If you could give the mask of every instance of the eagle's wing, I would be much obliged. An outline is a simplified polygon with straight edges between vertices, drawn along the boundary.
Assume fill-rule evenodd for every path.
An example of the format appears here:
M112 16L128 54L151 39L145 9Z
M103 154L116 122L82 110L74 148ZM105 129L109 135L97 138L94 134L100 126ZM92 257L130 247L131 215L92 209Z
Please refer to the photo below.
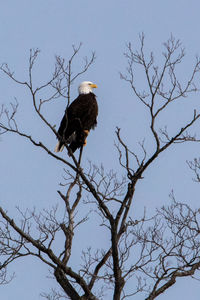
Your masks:
M88 131L96 126L97 121L96 120L98 112L98 108L95 96L92 92L91 94L83 94L78 96L70 105L67 109L65 115L64 115L59 127L58 134L60 142L59 147L63 146L62 139L68 141L71 147L73 144L73 152L83 144L85 139L84 130Z

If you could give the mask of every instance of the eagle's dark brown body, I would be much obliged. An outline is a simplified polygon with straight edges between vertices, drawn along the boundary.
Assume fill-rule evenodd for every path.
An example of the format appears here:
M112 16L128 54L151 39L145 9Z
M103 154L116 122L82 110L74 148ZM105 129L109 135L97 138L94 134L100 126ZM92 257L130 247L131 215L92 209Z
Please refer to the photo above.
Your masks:
M59 152L65 142L69 144L70 149L74 152L83 145L85 144L85 141L90 129L94 129L97 124L98 107L95 95L91 93L86 94L80 94L71 104L66 110L66 112L61 122L58 132L59 145L58 149Z

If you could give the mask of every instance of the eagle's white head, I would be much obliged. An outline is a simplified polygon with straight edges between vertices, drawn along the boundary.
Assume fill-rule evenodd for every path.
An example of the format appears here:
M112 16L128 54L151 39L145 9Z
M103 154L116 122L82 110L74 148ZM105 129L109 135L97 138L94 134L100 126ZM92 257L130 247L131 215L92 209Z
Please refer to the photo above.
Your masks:
M93 88L97 88L97 85L89 81L85 81L83 82L79 85L78 90L79 94L87 94L92 92Z

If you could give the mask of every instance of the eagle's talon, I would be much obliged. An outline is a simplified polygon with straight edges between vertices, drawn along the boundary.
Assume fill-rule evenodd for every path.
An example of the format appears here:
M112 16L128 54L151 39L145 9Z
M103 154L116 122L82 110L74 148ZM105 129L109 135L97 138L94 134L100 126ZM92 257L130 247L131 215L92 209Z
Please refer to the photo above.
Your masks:
M84 130L84 132L86 135L87 137L89 133L89 130Z

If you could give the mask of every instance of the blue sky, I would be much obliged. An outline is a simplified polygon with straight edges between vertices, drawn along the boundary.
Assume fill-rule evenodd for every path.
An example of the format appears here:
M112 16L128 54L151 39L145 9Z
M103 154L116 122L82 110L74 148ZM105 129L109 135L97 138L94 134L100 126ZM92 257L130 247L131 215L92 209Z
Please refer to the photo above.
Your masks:
M74 84L72 91L72 98L76 97L78 83L83 80L90 80L98 84L97 94L99 105L99 111L98 126L88 139L88 145L83 156L85 160L89 159L98 164L103 162L107 169L114 168L118 170L117 157L114 147L115 133L115 126L122 127L122 134L133 147L137 147L139 141L148 135L144 111L139 107L135 97L126 83L120 79L119 72L126 70L126 61L123 54L126 49L126 43L130 41L135 46L139 46L138 33L145 32L147 52L153 50L158 56L162 49L162 43L168 39L171 33L181 40L186 49L186 58L181 71L181 80L187 80L195 55L200 53L200 40L198 34L200 23L199 19L200 3L196 0L185 1L179 0L174 1L116 0L86 1L56 0L31 0L6 1L0 0L0 63L7 62L16 73L17 77L22 80L27 79L29 48L38 48L42 50L35 68L34 79L36 84L44 81L49 78L54 65L54 58L56 54L68 58L72 52L71 44L83 43L80 54L82 57L90 55L91 51L96 51L97 60L87 74ZM13 217L17 218L15 207L19 205L22 209L35 207L39 210L56 204L59 200L56 192L63 173L61 164L53 160L21 138L11 135L4 135L0 140L1 157L0 164L1 187L0 192L1 205L7 209ZM168 195L173 187L178 200L189 201L196 205L199 198L199 186L192 182L192 175L188 169L185 161L199 155L199 145L188 144L183 146L172 147L168 152L162 154L158 161L153 164L145 174L145 179L138 184L133 212L134 217L141 213L145 205L147 212L154 207L168 203ZM55 283L45 277L49 273L46 267L35 260L26 259L27 261L20 260L14 265L9 268L10 272L15 271L16 277L8 286L0 286L1 298L5 300L17 299L26 300L41 299L40 292L48 291ZM0 82L0 102L8 105L16 96L20 104L18 121L21 128L32 133L37 140L44 140L50 148L54 149L56 142L55 138L34 115L31 111L30 97L24 87L16 85L1 75ZM178 298L196 300L199 296L199 283L188 279L180 279L177 284L158 299L162 300ZM175 122L174 126L182 120L191 118L193 107L199 109L198 96L191 97L192 109L187 100L181 108L175 106L176 111L171 110L165 118L165 122ZM58 126L66 104L61 100L55 107L51 106L45 111L45 115ZM82 63L79 57L77 64ZM82 242L87 246L87 240Z

